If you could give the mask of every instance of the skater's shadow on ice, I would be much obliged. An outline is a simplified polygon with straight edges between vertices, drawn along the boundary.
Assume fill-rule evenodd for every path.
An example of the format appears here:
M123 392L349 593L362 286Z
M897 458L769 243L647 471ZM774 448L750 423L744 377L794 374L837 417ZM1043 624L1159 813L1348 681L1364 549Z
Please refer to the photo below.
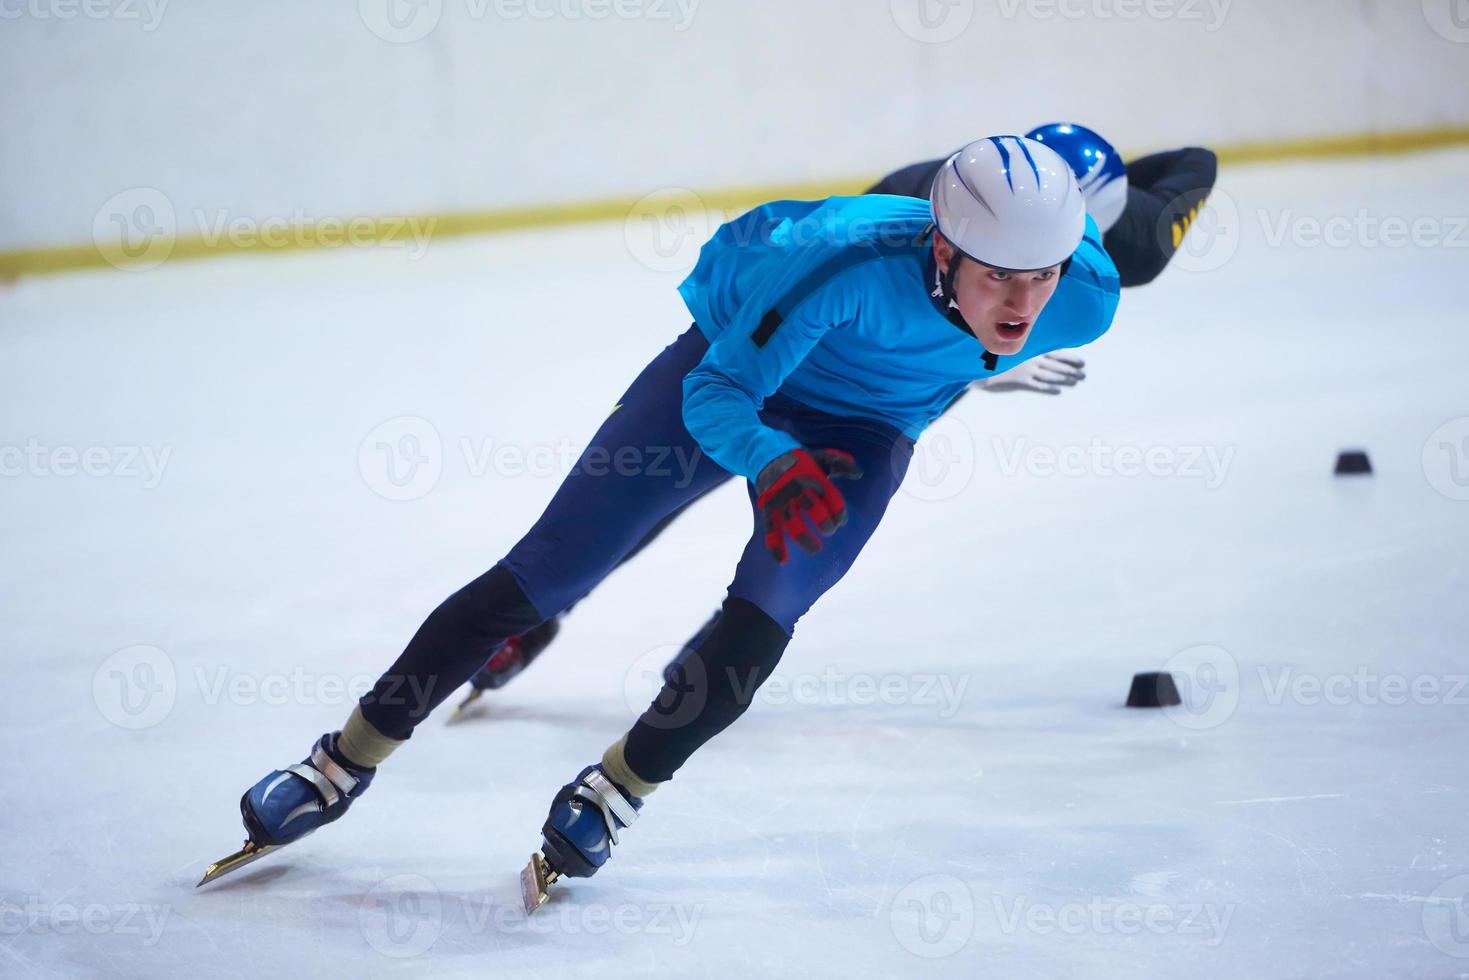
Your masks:
M621 706L614 702L612 706L599 711L585 706L557 707L534 705L511 705L499 704L468 707L450 727L488 723L527 722L550 725L560 728L577 728L602 732L617 724L626 724L629 719L628 712L616 710Z

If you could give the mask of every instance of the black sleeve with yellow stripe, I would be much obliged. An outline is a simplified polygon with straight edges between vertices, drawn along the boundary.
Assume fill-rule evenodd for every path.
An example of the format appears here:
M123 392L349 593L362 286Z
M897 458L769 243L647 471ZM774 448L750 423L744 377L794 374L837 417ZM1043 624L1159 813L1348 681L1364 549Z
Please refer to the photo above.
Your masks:
M1217 172L1217 157L1207 148L1188 147L1144 157L1127 164L1128 198L1123 214L1104 237L1104 246L1117 266L1123 287L1144 285L1159 276L1181 244L1191 223L1196 219L1215 183Z

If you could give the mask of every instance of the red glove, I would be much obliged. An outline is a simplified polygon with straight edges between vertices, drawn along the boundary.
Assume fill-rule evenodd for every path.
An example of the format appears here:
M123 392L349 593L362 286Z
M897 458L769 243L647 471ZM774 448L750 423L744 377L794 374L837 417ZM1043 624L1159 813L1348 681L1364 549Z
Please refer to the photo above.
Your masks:
M777 562L784 564L789 558L785 539L788 535L807 553L820 551L821 543L811 532L806 519L824 536L829 536L848 519L844 497L831 480L838 478L860 479L862 471L850 454L834 449L820 450L813 454L802 448L782 454L762 470L756 483L757 505L764 518L766 545Z

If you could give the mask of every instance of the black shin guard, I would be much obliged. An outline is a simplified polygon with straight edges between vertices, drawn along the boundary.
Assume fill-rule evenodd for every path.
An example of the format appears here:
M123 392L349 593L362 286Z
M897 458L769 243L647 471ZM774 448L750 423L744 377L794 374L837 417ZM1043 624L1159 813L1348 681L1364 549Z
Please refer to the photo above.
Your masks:
M483 665L495 648L511 636L518 635L540 624L544 618L533 606L511 572L498 565L442 602L427 618L398 659L360 702L363 716L378 732L392 739L407 739L417 724Z
M699 649L687 651L665 673L665 684L652 705L641 716L627 736L625 756L629 768L642 779L654 783L666 781L703 744L734 722L747 709L760 685L772 674L790 640L781 627L757 606L745 600L729 596L715 625Z

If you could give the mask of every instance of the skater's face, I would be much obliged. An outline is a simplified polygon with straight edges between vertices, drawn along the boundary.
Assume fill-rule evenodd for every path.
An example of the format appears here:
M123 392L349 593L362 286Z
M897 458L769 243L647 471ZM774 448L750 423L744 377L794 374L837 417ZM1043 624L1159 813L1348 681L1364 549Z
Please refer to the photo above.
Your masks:
M1013 355L1021 351L1035 322L1060 283L1061 264L1040 271L1019 273L994 268L961 256L950 243L938 236L934 246L940 271L946 274L954 261L959 263L953 286L955 301L965 321L987 351L999 355Z

